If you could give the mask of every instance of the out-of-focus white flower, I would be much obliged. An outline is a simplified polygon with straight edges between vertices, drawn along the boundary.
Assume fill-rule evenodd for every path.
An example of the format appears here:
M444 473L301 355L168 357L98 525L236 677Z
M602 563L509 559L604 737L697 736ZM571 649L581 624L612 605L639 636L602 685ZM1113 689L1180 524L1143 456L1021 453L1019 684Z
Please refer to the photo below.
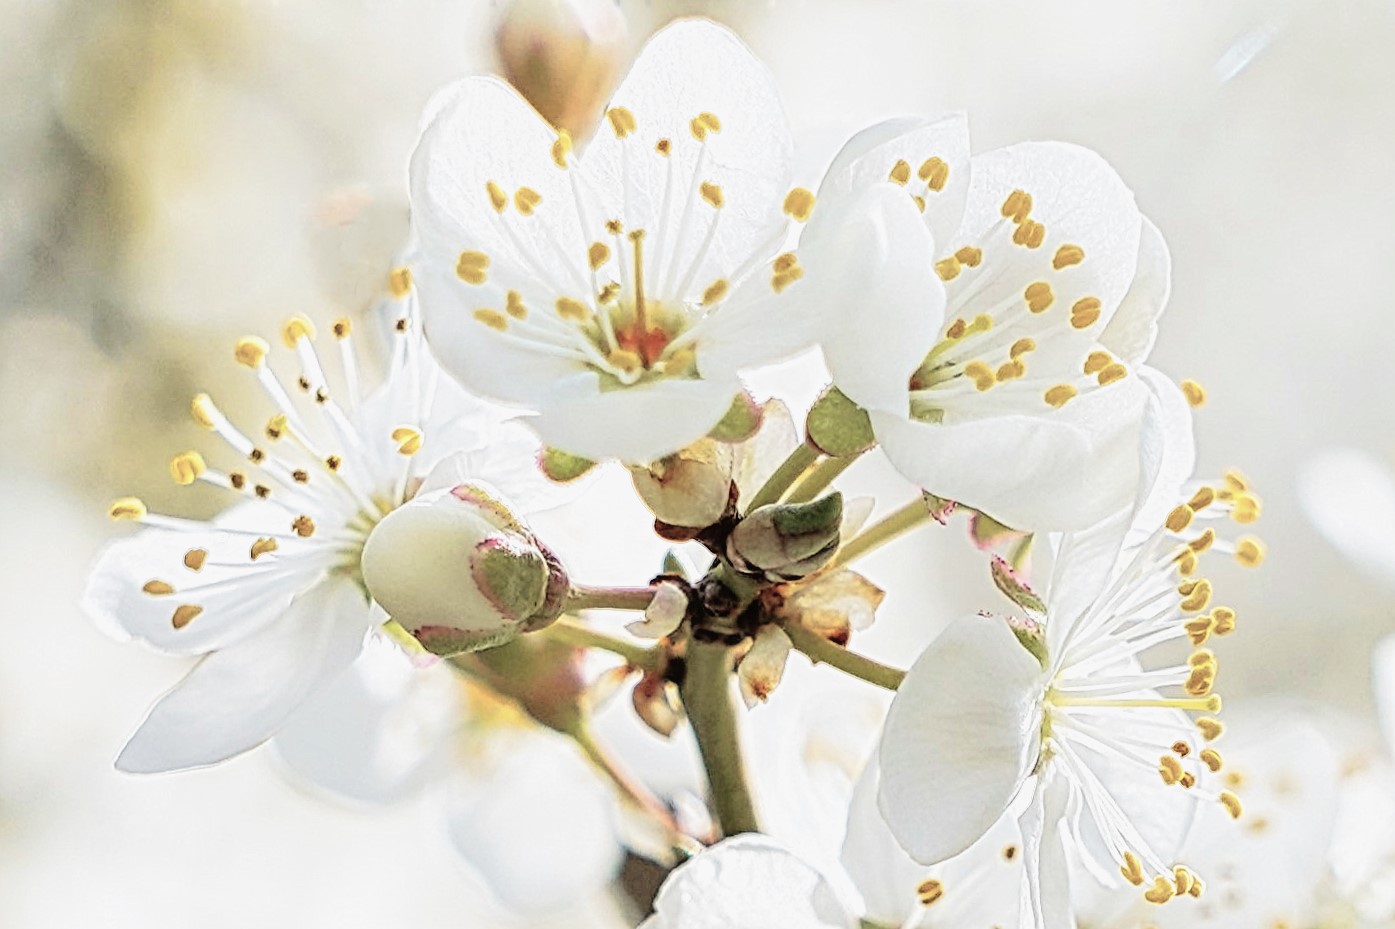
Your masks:
M1159 231L1139 214L1131 192L1104 159L1087 149L1060 143L1025 143L969 158L969 133L962 115L933 121L904 119L879 124L854 137L838 155L819 192L825 202L891 179L915 201L934 239L933 260L938 285L920 305L895 304L886 319L824 342L825 354L837 387L869 412L877 437L897 469L928 491L978 509L1017 529L1048 530L1081 529L1125 507L1138 493L1139 426L1154 394L1178 392L1168 380L1144 367L1170 287L1170 257Z
M1331 448L1316 454L1305 463L1299 477L1299 499L1313 524L1341 553L1391 586L1395 586L1395 553L1389 544L1388 528L1395 523L1395 477L1388 466L1369 453L1353 448Z
M861 192L846 209L819 211L809 190L790 187L791 140L771 76L731 32L710 22L685 19L652 37L610 103L605 124L582 157L573 152L571 138L547 125L511 88L493 78L468 78L441 92L430 107L411 173L414 224L423 246L423 304L433 349L451 373L486 396L533 409L532 423L547 444L584 457L647 462L685 447L718 424L742 389L738 372L805 349L854 309L926 300L932 281L922 272L908 285L891 250L930 245L913 209L892 185ZM796 226L812 217L798 251L781 251Z
M154 514L137 498L123 498L112 505L111 516L144 524L148 530L109 545L94 568L83 602L90 615L115 637L139 639L165 652L204 656L184 680L155 705L116 763L124 770L146 772L208 765L246 750L269 738L293 709L343 671L358 656L367 631L388 618L365 593L359 554L375 525L416 492L428 467L448 450L460 453L439 466L440 475L464 474L490 481L524 509L553 501L545 481L531 468L517 467L537 451L529 433L439 379L421 337L409 270L401 268L392 274L384 374L377 389L366 390L359 365L374 360L357 352L347 319L332 326L341 370L334 381L325 374L311 321L299 316L285 323L281 336L300 366L290 390L272 364L268 343L254 337L239 341L234 354L267 395L271 416L251 435L234 424L205 393L193 399L194 419L225 441L238 463L227 471L210 464L197 452L185 452L171 461L171 476L182 485L205 483L225 489L241 502L209 523Z
M891 707L881 747L881 808L897 839L918 862L942 862L974 844L1024 791L1029 799L1020 817L1027 867L1022 919L1049 927L1070 925L1068 850L1102 883L1140 885L1151 902L1201 893L1203 882L1176 859L1199 800L1214 802L1238 819L1242 805L1233 791L1213 782L1224 761L1208 743L1219 736L1216 656L1200 646L1234 628L1234 610L1211 606L1211 582L1194 576L1199 554L1210 549L1233 552L1243 564L1257 564L1263 553L1256 540L1223 541L1209 522L1244 513L1253 496L1234 475L1219 487L1203 486L1139 546L1121 554L1117 533L1107 527L1061 537L1052 580L1044 603L999 562L994 579L1026 616L1018 620L980 614L958 620L928 647L909 672ZM1141 655L1156 645L1188 639L1199 649L1178 665L1146 670Z

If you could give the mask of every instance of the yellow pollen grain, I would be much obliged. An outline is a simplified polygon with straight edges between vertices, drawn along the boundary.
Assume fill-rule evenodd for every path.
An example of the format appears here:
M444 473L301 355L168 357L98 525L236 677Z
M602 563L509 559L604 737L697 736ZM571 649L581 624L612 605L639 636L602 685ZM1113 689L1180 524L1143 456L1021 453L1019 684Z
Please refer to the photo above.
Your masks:
M1054 302L1055 296L1049 283L1038 281L1028 285L1024 291L1024 298L1031 313L1041 313L1048 309Z
M977 390L981 392L991 389L996 382L995 373L991 367L981 360L974 360L965 365L963 373L973 381Z
M183 563L187 569L196 572L201 570L208 556L208 550L200 548L188 550L183 557Z
M1113 360L1112 356L1106 351L1092 351L1087 357L1083 365L1083 373L1088 375L1097 373L1109 365Z
M607 110L606 117L612 130L617 138L625 138L634 132L638 125L632 112L624 107L614 107Z
M203 612L203 607L191 604L184 604L177 607L174 611L171 618L171 624L173 628L177 630L185 627L194 619Z
M1085 257L1085 252L1081 246L1073 244L1064 244L1057 249L1053 258L1053 268L1058 271L1081 263Z
M1128 370L1124 365L1118 362L1113 362L1101 370L1097 375L1097 383L1101 386L1105 386L1123 379L1127 376Z
M474 319L486 326L500 332L507 331L508 323L504 315L496 310L488 308L475 309L473 315Z
M1162 755L1159 760L1159 773L1162 780L1166 785L1171 786L1177 783L1185 772L1179 760L1174 755Z
M695 139L704 142L709 132L717 133L721 131L720 121L717 116L709 112L703 112L690 121L690 130Z
M1195 582L1194 588L1184 595L1184 598L1179 605L1186 612L1192 613L1201 611L1208 605L1212 592L1209 581L1202 579Z
M567 158L573 147L571 136L566 130L560 130L557 139L553 142L550 152L553 162L560 168L567 169Z
M944 889L941 881L932 878L924 881L917 887L917 896L922 906L931 906L943 897Z
M939 157L931 157L921 164L917 172L917 176L924 181L929 189L936 192L942 191L947 183L950 171L949 164Z
M490 265L490 257L483 252L472 250L461 251L457 261L456 274L461 280L472 285L480 285L486 282L487 276L486 272Z
M904 160L898 160L893 166L889 173L889 180L894 183L901 185L907 184L910 178L911 170L910 165Z
M1012 359L1018 359L1023 355L1036 349L1036 343L1031 337L1023 337L1014 342L1010 348L1009 354Z
M982 249L972 246L964 246L957 250L954 255L961 263L970 268L977 267L981 264L983 257Z
M532 188L526 187L520 187L514 193L514 204L519 213L524 216L531 216L542 200L541 194Z
M1195 492L1189 502L1193 510L1200 511L1210 506L1215 499L1215 492L1210 486L1203 486Z
M605 243L597 241L592 243L588 249L588 262L592 270L596 270L606 263L610 256L610 249Z
M1195 553L1200 554L1208 550L1215 543L1216 535L1213 529L1207 528L1198 536L1188 543L1188 547Z
M412 427L406 426L401 426L394 429L391 434L392 441L397 444L397 451L401 454L409 456L420 450L422 443L422 435L420 431Z
M1149 890L1145 891L1144 898L1147 902L1159 905L1165 904L1176 895L1173 883L1164 877L1158 876L1154 881Z
M495 181L491 180L486 183L487 196L493 208L499 213L503 213L507 207L508 201L508 197L504 190Z
M1054 408L1060 408L1076 396L1078 392L1075 387L1069 384L1059 384L1048 389L1043 396L1046 403Z
M704 290L701 302L703 306L709 306L718 302L726 295L729 289L729 282L725 279L719 279L715 281Z
M954 256L949 256L935 263L934 268L938 276L946 282L954 280L961 273L961 265L959 259Z
M276 551L278 547L276 540L268 537L264 537L256 540L250 547L250 557L254 561L262 555Z
M153 578L142 586L142 591L148 595L155 596L165 596L175 593L174 587L167 582Z
M297 315L287 320L282 326L281 333L283 342L287 348L294 349L299 339L304 338L312 340L316 337L316 331L314 325L305 316Z
M1015 223L1021 224L1030 213L1032 206L1032 199L1031 195L1019 189L1011 192L1005 200L1001 209L1001 216L1009 218Z
M1243 566L1252 568L1260 565L1264 559L1266 552L1262 543L1254 537L1244 537L1236 542L1235 560Z
M1205 740L1209 742L1214 741L1220 737L1224 731L1224 725L1217 720L1207 717L1200 717L1195 720L1195 724Z
M963 337L967 328L967 322L961 318L956 320L947 328L945 336L947 339L956 340Z
M196 422L208 429L214 429L218 420L217 409L210 396L205 393L199 393L191 400L191 414Z
M169 466L171 476L176 483L182 486L192 485L206 470L206 463L200 454L195 451L189 451L173 457Z
M1199 758L1212 773L1219 772L1223 766L1223 760L1221 754L1214 749L1208 748L1199 753Z
M996 372L996 380L1000 382L1022 377L1025 373L1025 365L1022 361L1014 359L1001 365Z
M1033 250L1038 247L1044 242L1045 234L1045 227L1041 224L1029 219L1025 219L1018 226L1011 239L1014 243Z
M1194 380L1187 379L1182 381L1179 385L1189 405L1195 408L1204 405L1207 399L1207 394L1203 386Z
M1073 304L1071 312L1071 325L1077 329L1084 329L1095 323L1100 318L1102 306L1100 299L1091 296L1082 298Z
M108 514L111 519L122 521L137 521L145 518L148 512L146 505L140 498L127 496L117 499L109 507Z
M555 303L555 308L558 316L563 319L576 322L585 321L590 315L590 309L582 302L570 297L560 297Z
M332 325L332 331L335 337L339 339L347 338L351 333L351 323L349 319L340 317Z
M1120 869L1121 875L1132 884L1136 886L1141 886L1145 879L1140 860L1133 851L1125 851L1123 857L1123 863Z
M771 285L775 293L780 293L791 284L799 280L804 276L804 272L802 268L796 265L785 271L776 273L772 278Z
M249 368L256 368L261 366L269 350L269 344L259 337L245 337L237 342L234 349L234 357L237 362Z
M411 269L404 266L393 268L388 277L388 289L391 296L398 299L405 297L410 293L413 282ZM336 335L343 335L336 331Z
M795 187L790 190L786 196L783 205L783 212L799 222L807 221L816 202L815 195L807 189L800 187Z
M667 158L671 152L671 141L666 138L661 138L656 142L655 149L657 153Z
M1209 640L1212 631L1213 619L1209 616L1201 616L1184 623L1184 627L1193 646L1200 646Z
M1227 790L1221 792L1219 796L1220 802L1232 819L1239 819L1243 812L1243 808L1239 798L1232 792Z
M721 187L715 183L703 181L700 186L700 194L703 200L715 208L720 209L724 204L724 195Z
M312 536L315 530L315 525L312 519L308 515L302 514L294 519L291 524L291 529L299 536L305 538Z

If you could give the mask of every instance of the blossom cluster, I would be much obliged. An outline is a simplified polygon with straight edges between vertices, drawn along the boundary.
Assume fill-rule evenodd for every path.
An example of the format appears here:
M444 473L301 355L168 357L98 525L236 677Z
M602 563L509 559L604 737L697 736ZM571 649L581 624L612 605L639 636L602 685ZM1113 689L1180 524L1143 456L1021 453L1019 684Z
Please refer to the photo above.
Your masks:
M795 183L793 142L772 77L730 31L704 20L679 20L651 38L586 141L548 123L504 80L469 76L436 94L409 167L413 232L373 312L324 324L297 315L280 331L285 354L250 336L233 353L263 395L268 418L252 429L200 393L191 412L226 448L178 455L169 466L178 484L214 484L236 501L207 523L155 513L136 497L116 500L110 514L146 527L105 550L86 593L88 612L114 633L199 662L155 705L117 761L128 772L168 771L217 763L275 738L285 759L358 799L391 799L442 766L484 792L564 740L567 760L530 763L532 800L459 817L462 850L504 901L521 908L560 907L613 876L622 848L674 867L645 924L654 928L1264 925L1305 915L1314 900L1235 893L1229 850L1251 816L1217 692L1218 646L1238 623L1201 571L1218 555L1257 567L1265 549L1247 530L1262 505L1243 475L1196 479L1190 410L1207 399L1195 381L1176 382L1147 364L1171 285L1166 242L1105 159L1076 145L1038 141L973 155L963 116L889 119L851 137L816 186ZM965 526L1002 598L953 622L903 670L854 652L855 637L874 620L884 592L850 565L920 526ZM793 650L893 697L841 701L868 710L848 732L830 734L853 773L835 802L813 802L785 778L758 726L742 741L731 692L772 712L810 696L794 682ZM584 585L531 522L585 494L595 473L624 469L675 554L622 588ZM707 779L684 787L607 746L594 709L627 687L635 722L674 741L691 729ZM830 380L801 423L782 400L753 394L750 373L817 346ZM916 491L905 504L871 521L872 504L832 489L847 466L879 452ZM761 822L794 796L791 821L832 821L842 854L831 858ZM350 733L327 766L296 745L327 730ZM388 706L426 695L432 724L414 728ZM607 630L592 608L641 612L625 633ZM502 851L511 840L557 850L555 862ZM1245 767L1280 762L1236 736ZM407 740L406 766L383 766L382 752ZM542 894L527 879L540 866L553 876ZM554 839L584 831L584 853Z

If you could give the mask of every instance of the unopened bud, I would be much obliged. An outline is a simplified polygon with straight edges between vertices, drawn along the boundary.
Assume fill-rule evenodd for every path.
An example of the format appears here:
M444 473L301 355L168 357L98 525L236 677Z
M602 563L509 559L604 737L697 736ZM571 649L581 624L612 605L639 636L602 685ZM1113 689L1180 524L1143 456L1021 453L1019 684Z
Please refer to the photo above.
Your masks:
M836 492L811 502L794 504L770 504L752 511L732 532L728 541L728 554L736 567L763 572L773 579L791 580L806 576L828 562L839 545L842 514L842 495Z
M421 495L388 514L370 533L361 558L363 578L371 596L428 650L441 656L494 647L551 622L560 612L567 587L567 578L555 558L486 486L478 484L465 484Z
M674 732L683 716L683 709L678 699L677 688L660 674L651 672L644 675L635 686L632 693L632 704L639 718L653 731L666 738Z
M732 494L732 454L730 447L709 439L705 439L645 467L631 467L632 478L637 492L659 521L668 525L691 528L704 528L718 521L727 511Z
M790 638L782 629L774 625L766 625L759 630L750 649L742 659L737 671L740 690L746 706L750 708L761 702L765 702L780 682L792 645Z

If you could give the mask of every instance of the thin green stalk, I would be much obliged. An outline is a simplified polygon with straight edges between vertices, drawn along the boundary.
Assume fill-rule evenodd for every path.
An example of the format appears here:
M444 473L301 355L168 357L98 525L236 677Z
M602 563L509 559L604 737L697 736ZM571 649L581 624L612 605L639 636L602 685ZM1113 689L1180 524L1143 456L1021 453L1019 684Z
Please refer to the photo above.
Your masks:
M882 518L842 545L825 570L832 570L846 565L932 519L929 507L921 496Z
M695 735L708 779L718 820L725 836L758 831L759 826L745 773L730 685L731 668L727 647L722 644L689 640L685 676L680 688L684 705Z
M778 467L759 490L744 506L744 512L748 513L760 506L777 502L783 495L820 457L820 453L807 443L801 443Z
M641 669L652 669L659 664L659 654L652 649L595 629L584 623L563 615L535 635L540 635L555 641L578 648L594 648L610 652L623 658L630 666Z
M655 822L665 833L668 844L682 855L689 856L701 850L701 844L684 832L665 804L631 773L603 746L597 741L588 727L582 724L569 734L583 753L610 781L624 799Z
M905 676L905 672L853 652L804 627L796 622L788 622L783 627L795 648L815 661L827 664L843 672L888 690L897 690Z
M858 453L841 457L827 459L814 466L786 497L787 503L802 503L812 501L852 464L859 458L862 453Z
M588 609L645 610L655 595L655 588L651 586L641 587L602 587L573 584L564 603L564 610L571 612Z

